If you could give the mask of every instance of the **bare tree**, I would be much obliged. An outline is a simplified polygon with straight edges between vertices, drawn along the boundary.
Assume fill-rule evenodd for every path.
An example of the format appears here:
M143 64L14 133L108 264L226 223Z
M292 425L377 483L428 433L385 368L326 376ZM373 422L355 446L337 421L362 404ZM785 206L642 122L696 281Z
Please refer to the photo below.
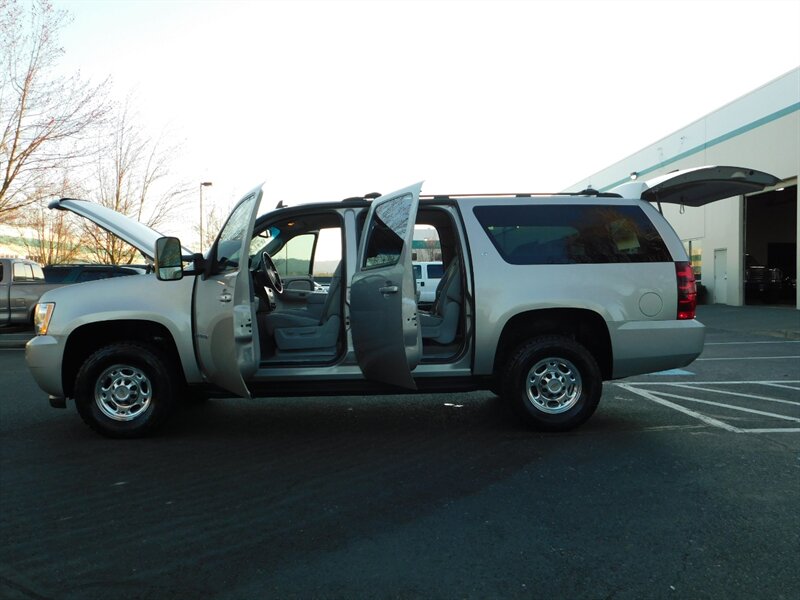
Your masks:
M224 223L224 218L227 216L221 212L215 205L203 215L204 226L202 234L202 240L201 247L205 250L211 247L216 240L216 238ZM198 240L200 235L199 225L192 228Z
M74 262L80 257L82 242L79 229L74 222L73 216L66 211L50 210L43 204L37 204L26 209L24 217L16 221L23 232L33 234L33 239L24 234L22 239L27 251L28 257L42 264L57 264Z
M113 121L113 130L108 136L111 145L97 158L95 174L96 186L89 198L98 203L156 229L164 225L173 211L180 207L189 192L188 186L181 184L170 184L169 171L170 158L175 155L175 147L165 147L161 140L154 140L146 136L138 125L128 103L118 111ZM87 222L83 227L87 242L94 259L99 262L111 264L129 264L135 260L137 251L115 236Z
M58 33L67 21L67 12L53 8L49 0L33 0L24 4L17 0L0 0L0 215L7 214L37 201L37 193L51 185L50 175L54 169L87 155L86 140L92 126L101 121L107 110L104 98L107 81L95 86L83 81L78 74L68 77L57 76L53 71L64 50L58 45Z
M417 261L424 262L441 260L441 251L438 239L425 239L423 248L417 248Z
M428 251L432 261L442 261L441 249L440 244L438 239L430 239L426 241L426 247Z

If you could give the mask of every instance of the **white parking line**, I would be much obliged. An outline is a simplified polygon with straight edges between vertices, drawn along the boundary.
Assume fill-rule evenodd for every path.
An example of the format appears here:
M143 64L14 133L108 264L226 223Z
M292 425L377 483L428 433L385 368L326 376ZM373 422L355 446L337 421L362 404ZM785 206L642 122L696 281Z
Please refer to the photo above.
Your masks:
M771 382L764 382L763 385L771 386L774 387L778 388L789 389L797 391L800 391L800 387L795 387L786 385L782 385L777 383Z
M736 357L714 358L699 358L695 361L722 361L745 360L765 360L788 359L800 359L800 355L793 355L789 356L768 356L746 357Z
M673 387L677 387L687 389L694 389L727 395L743 397L750 399L755 399L792 405L800 406L800 402L766 397L757 395L741 393L718 389L703 387L691 384L679 383L674 383L670 382L665 384Z
M800 427L750 428L739 428L666 399L664 396L684 401L710 405L737 411L751 413L784 420L800 422L798 418L741 407L672 394L660 391L647 391L639 388L643 386L659 385L692 389L695 388L699 391L706 391L727 393L731 395L745 395L722 390L707 389L700 388L697 384L708 385L712 384L739 385L770 385L795 390L796 388L783 384L800 384L800 380L782 380L778 381L736 381L672 382L652 382L616 383L617 386L653 402L693 417L708 425L735 433L765 434L770 433L800 433Z
M741 430L733 426L713 418L658 397L651 393L644 390L638 390L634 388L629 384L615 384L618 386L630 392L641 396L656 403L663 405L693 417L709 425L729 431L739 433Z
M799 344L800 341L792 340L788 341L784 340L776 340L774 341L763 341L741 342L705 342L704 346L717 345L740 345L763 344Z
M719 385L773 385L780 387L787 387L779 384L800 384L800 380L777 380L755 381L744 381L738 380L736 381L698 381L686 382L682 381L673 383L679 383L683 385L708 385L712 384ZM660 386L669 384L674 382L656 381L658 382L635 382L634 385L639 386ZM788 388L791 389L800 389L800 388Z
M800 433L800 428L759 428L755 429L745 429L738 431L741 433Z
M776 418L789 421L800 422L800 418L793 417L764 411L731 405L684 396L680 396L658 391L657 394L686 401L709 405L728 409L743 412Z

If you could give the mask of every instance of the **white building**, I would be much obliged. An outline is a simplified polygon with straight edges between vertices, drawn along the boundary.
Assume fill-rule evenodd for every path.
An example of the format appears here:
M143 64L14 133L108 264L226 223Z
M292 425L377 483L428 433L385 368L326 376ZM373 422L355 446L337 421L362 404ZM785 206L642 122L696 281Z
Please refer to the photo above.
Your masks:
M779 184L760 193L727 199L698 208L663 205L664 214L685 243L707 294L706 302L727 304L737 306L747 303L780 303L800 306L796 285L797 266L800 261L798 210L798 173L800 169L800 67L597 173L578 182L571 189L595 188L603 192L634 177L647 179L678 169L708 165L727 165L747 167L770 173L782 180ZM769 292L758 292L764 284L756 278L771 279ZM753 265L765 267L761 269L745 268Z

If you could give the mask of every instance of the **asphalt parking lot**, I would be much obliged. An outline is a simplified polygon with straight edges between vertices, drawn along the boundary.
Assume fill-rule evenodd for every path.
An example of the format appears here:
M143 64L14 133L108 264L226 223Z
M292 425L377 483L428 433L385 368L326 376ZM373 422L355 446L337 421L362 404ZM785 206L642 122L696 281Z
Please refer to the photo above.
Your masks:
M694 418L705 425L731 432L757 434L800 433L800 313L792 309L759 307L738 308L714 306L700 308L706 319L707 337L704 352L691 366L642 377L631 378L614 384L617 388Z
M699 359L683 369L607 383L598 413L582 428L570 434L542 434L521 429L492 394L214 401L185 411L157 438L129 441L107 440L88 430L73 410L52 410L27 373L18 341L0 346L0 598L688 598L798 598L800 590L800 312L782 307L700 307L699 318L708 326L707 347Z

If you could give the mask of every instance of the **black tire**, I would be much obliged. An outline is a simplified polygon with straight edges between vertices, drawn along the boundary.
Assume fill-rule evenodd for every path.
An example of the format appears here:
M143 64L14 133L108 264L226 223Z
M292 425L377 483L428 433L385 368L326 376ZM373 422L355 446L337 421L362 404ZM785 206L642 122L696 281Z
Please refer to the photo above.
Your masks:
M85 360L77 374L74 389L76 407L84 422L100 434L115 438L130 438L141 437L151 433L171 415L176 405L175 399L181 388L172 365L159 351L148 345L130 342L121 342L102 347Z
M568 431L584 423L596 410L602 391L602 376L596 360L584 346L570 338L554 335L548 335L535 338L519 347L510 360L504 372L503 381L503 396L528 425L543 431Z

